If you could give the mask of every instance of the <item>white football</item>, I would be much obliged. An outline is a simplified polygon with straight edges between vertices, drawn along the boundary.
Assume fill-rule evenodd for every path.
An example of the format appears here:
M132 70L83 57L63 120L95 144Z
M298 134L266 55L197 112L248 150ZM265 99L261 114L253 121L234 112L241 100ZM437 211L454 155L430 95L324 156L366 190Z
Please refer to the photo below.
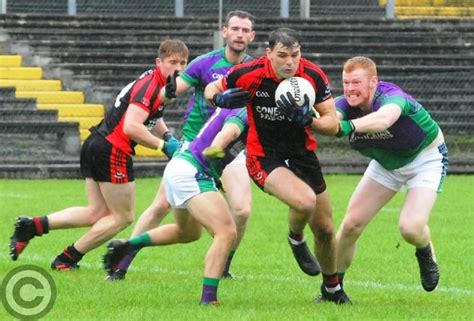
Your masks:
M295 99L298 105L301 106L304 104L304 94L308 95L310 102L310 106L313 107L315 102L315 91L313 87L309 81L301 77L291 77L282 81L278 86L275 93L275 101L279 100L281 95L287 95L287 92L290 92Z

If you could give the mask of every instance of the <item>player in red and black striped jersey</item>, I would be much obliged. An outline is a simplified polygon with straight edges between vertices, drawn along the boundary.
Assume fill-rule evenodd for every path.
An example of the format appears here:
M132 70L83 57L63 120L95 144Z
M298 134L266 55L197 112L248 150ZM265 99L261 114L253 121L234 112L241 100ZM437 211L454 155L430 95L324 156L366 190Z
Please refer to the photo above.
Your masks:
M339 282L336 271L335 238L332 217L332 209L320 165L315 153L317 143L311 134L311 130L328 135L335 135L338 130L338 119L328 80L324 72L315 64L301 57L301 44L295 31L287 28L280 28L271 33L268 40L269 46L266 50L266 55L256 60L233 67L226 77L210 84L206 87L205 96L212 104L225 108L231 108L246 103L249 123L249 129L247 141L247 169L254 182L264 191L278 198L289 206L289 242L300 268L306 273L312 275L323 273L322 295L316 301L331 301L339 304L351 303ZM281 81L292 76L304 77L312 84L316 93L316 98L314 106L309 106L309 100L305 100L307 107L299 108L291 94L275 97L276 89ZM315 236L315 246L320 265L306 245L303 232L307 222ZM313 117L312 107L320 114L319 118Z
M176 90L176 76L186 67L189 55L188 48L181 40L167 40L160 44L155 69L145 72L135 81L124 87L118 96L114 105L99 124L91 129L91 134L82 145L80 164L82 173L85 178L86 188L89 202L87 207L73 207L41 217L19 217L16 221L14 234L11 238L10 255L15 261L33 237L48 233L49 230L79 227L92 227L89 231L76 242L67 248L52 261L51 268L58 270L78 269L78 263L84 254L104 243L130 224L133 220L135 208L135 188L132 157L136 143L150 148L163 150L169 158L179 146L179 141L168 132L165 124L160 118L152 130L163 136L163 140L151 133L147 127L151 120L162 115L162 102L165 97L171 99Z

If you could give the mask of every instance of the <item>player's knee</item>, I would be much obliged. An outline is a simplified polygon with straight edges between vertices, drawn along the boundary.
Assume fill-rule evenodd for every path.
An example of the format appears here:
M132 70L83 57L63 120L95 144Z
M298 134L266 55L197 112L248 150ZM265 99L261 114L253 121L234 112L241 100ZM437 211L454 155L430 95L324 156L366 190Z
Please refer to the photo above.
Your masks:
M170 206L167 202L163 202L162 201L158 202L154 202L151 206L151 213L152 213L154 217L159 218L166 215L170 210Z
M196 229L189 229L180 231L179 238L180 242L183 243L190 243L199 240L201 236L202 232L203 231L199 228L194 228Z
M124 213L116 216L119 218L116 221L116 223L120 229L123 229L129 226L133 223L134 216L133 212L127 212L129 213Z
M319 226L312 229L317 239L317 242L322 243L327 243L332 241L334 237L334 228L332 223L327 223L329 224L319 225Z
M127 227L131 225L133 223L134 219L133 213L130 214L125 217L124 223L125 227Z
M225 224L227 225L221 227L216 233L215 237L219 238L221 242L224 242L230 246L234 243L237 237L237 233L236 228L234 224Z
M232 213L236 223L245 223L248 219L250 215L251 211L251 207L250 204L240 204L232 207Z
M180 243L191 243L196 241L199 240L200 236L200 234L189 234L185 233L187 234L182 234L179 239L180 239Z
M400 232L403 238L408 242L416 240L422 232L424 227L423 225L416 222L400 221L399 226Z
M237 232L235 226L233 229L229 229L226 234L227 240L229 242L230 246L232 246L237 238Z
M341 227L340 233L341 237L350 238L357 237L362 233L363 229L363 225L359 222L348 219L346 219L343 223Z
M305 214L311 215L315 212L316 204L316 198L315 196L313 197L303 197L296 201L296 203L291 207L293 208L297 211L303 213L307 213Z
M88 225L91 226L93 225L102 218L106 216L111 214L111 211L106 207L90 207L88 208L87 217Z

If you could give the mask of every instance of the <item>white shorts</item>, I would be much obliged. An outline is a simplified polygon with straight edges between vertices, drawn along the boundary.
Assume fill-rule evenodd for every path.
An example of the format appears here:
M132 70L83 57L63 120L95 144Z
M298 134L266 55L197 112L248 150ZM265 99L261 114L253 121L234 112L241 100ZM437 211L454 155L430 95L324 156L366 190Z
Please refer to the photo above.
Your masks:
M233 165L237 164L242 165L240 164L246 165L246 151L244 148L227 166L229 165Z
M186 203L193 197L199 194L209 191L218 191L218 189L213 178L205 173L201 172L189 162L181 158L173 157L169 162L166 167L163 174L163 181L165 188L167 199L172 208L186 208Z
M422 151L412 162L396 170L388 170L381 166L376 160L372 160L369 165L364 174L371 178L388 189L398 192L406 185L409 190L415 187L424 187L432 189L439 193L442 189L442 185L447 172L448 158L448 152L445 143L443 143L437 147L430 148Z

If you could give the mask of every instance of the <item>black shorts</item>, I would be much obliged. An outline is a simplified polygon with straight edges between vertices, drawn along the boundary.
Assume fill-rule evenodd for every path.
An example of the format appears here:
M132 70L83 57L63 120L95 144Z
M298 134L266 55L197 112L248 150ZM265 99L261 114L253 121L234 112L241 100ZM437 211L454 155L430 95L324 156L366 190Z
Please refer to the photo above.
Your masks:
M319 161L315 153L313 152L307 152L306 154L300 155L294 155L290 156L282 154L274 154L270 156L257 156L247 155L246 163L249 174L253 181L264 191L264 184L267 177L272 171L278 167L284 167L290 170L298 177L310 186L317 195L320 194L326 190L326 186Z
M114 146L102 136L96 133L91 133L91 134L82 145L80 159L80 166L82 175L86 178L92 178L98 182L110 182L116 184L121 184L134 181L134 174L132 157Z

